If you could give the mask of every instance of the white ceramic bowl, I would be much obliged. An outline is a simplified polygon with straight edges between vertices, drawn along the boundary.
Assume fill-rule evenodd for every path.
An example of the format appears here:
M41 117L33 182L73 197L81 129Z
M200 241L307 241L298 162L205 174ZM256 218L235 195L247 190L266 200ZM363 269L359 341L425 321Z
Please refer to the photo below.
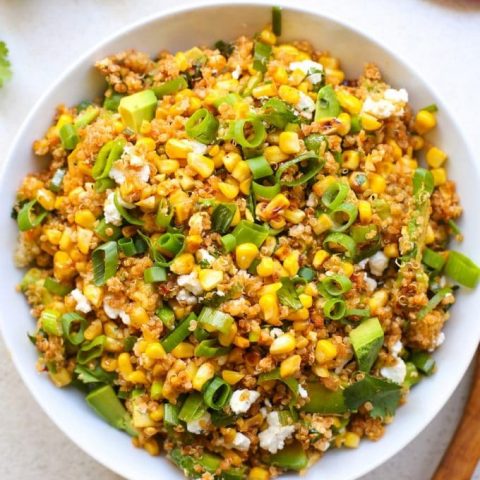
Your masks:
M0 318L3 335L14 362L26 385L47 414L67 436L86 452L112 470L132 480L181 479L180 473L163 458L151 457L143 451L132 447L128 436L108 426L87 407L81 394L73 390L59 390L35 370L36 352L25 335L35 327L27 305L21 294L15 292L15 287L22 275L11 260L17 237L16 225L9 217L15 193L25 173L39 168L38 160L33 156L31 146L34 139L41 137L50 124L55 106L60 103L73 104L101 93L105 83L92 67L93 63L106 55L132 47L154 54L163 49L175 51L200 44L212 45L218 39L233 39L242 34L253 34L270 20L270 2L230 3L202 3L147 18L100 44L69 68L35 106L14 141L7 160L4 164L0 184L0 223L2 255L0 259ZM466 238L461 248L475 259L480 260L480 245L477 240L480 229L480 217L477 213L479 176L473 157L445 105L422 79L395 54L350 26L334 21L315 12L285 6L283 15L284 39L307 39L318 49L327 49L340 58L348 76L357 76L366 61L374 61L380 66L387 80L395 87L405 87L409 91L411 102L416 108L435 102L440 106L439 125L431 139L451 155L450 176L457 181L465 212L461 225ZM460 381L477 347L480 335L480 324L477 317L480 291L469 293L462 291L452 311L452 317L445 328L446 341L436 354L438 373L414 389L407 404L398 410L395 420L382 440L376 443L364 441L357 450L338 450L330 452L302 478L308 479L351 480L359 477L384 462L411 441L433 418L446 402Z

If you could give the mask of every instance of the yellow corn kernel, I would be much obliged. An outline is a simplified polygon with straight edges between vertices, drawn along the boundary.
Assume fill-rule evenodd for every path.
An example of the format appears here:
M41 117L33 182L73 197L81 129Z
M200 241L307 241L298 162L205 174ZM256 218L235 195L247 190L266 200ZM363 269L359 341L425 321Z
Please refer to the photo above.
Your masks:
M309 320L310 316L308 309L304 307L301 308L297 310L291 311L290 311L286 317L287 319L295 322Z
M140 133L143 135L147 135L152 132L152 127L150 122L146 120L143 120L140 127Z
M277 91L276 87L274 83L268 83L255 87L252 91L252 95L254 98L271 97L275 96L277 95Z
M365 200L360 200L358 203L358 210L361 223L362 222L370 222L372 218L372 208L370 202L369 202Z
M241 216L239 208L237 207L234 214L231 224L232 227L236 226L240 221L241 220Z
M135 145L136 148L142 151L149 152L153 152L156 148L156 144L154 140L152 138L148 137L143 137L139 139L138 139Z
M344 273L347 277L351 277L354 271L354 267L352 263L348 262L342 262L341 266Z
M360 436L353 432L346 432L344 436L344 446L348 448L356 448L359 446L360 440Z
M270 475L269 471L263 468L259 467L253 467L250 471L248 476L248 480L270 480Z
M44 188L40 188L37 192L36 194L36 198L37 200L44 209L49 211L54 209L55 207L55 202L56 198L55 194L51 191Z
M249 347L250 345L250 341L247 339L238 335L234 338L233 344L238 347L242 349L245 349Z
M320 364L324 364L330 361L336 357L337 353L337 348L331 340L327 339L322 339L317 342L315 351L315 355L316 361Z
M392 147L392 154L396 161L402 157L403 153L401 148L398 144L394 139L390 139L386 142Z
M293 252L288 255L287 256L283 262L283 266L287 272L291 277L295 276L298 272L299 268L298 254L297 252Z
M56 229L46 229L45 233L49 242L53 245L58 245L62 236L62 232Z
M189 67L190 66L186 56L184 52L179 51L175 54L174 59L178 67L181 72L186 71Z
M259 305L262 311L264 318L266 322L273 325L277 325L279 321L279 307L276 295L272 293L267 293L261 295L259 299Z
M185 253L177 256L173 261L169 269L174 273L178 275L183 275L188 274L192 272L195 265L195 259L191 253Z
M218 270L210 269L201 269L198 275L199 281L202 287L205 291L209 291L214 289L217 285L223 281L223 272Z
M61 281L64 280L69 280L75 273L73 262L69 255L65 252L61 251L57 251L54 256L54 277Z
M435 186L439 186L445 184L447 180L446 170L443 168L435 168L430 170L433 176L434 180L434 184Z
M285 210L283 214L285 219L291 223L296 225L301 223L304 219L306 215L305 212L300 209L296 209L294 210Z
M280 282L276 282L271 284L265 285L260 289L259 294L261 296L268 294L272 294L276 297L276 292L282 287L282 283Z
M192 344L185 342L180 342L171 352L171 354L175 357L180 359L183 358L190 358L194 356L194 347Z
M296 132L286 131L280 133L279 140L279 146L281 151L286 154L295 154L299 152L301 148L298 135Z
M369 300L369 307L372 315L376 314L380 308L384 307L387 302L388 298L388 295L386 291L382 289L380 289L373 293L373 294Z
M399 251L398 246L396 243L392 243L385 246L383 251L386 257L387 256L389 258L395 258L399 256Z
M250 169L248 165L244 160L237 162L233 169L231 173L232 177L236 179L238 182L242 182L245 180L249 179L251 177L251 173Z
M77 231L77 242L78 248L80 252L86 255L89 252L90 248L90 244L93 237L93 231L82 228L78 228Z
M188 153L192 152L192 147L186 142L181 140L175 139L169 139L165 145L165 151L168 157L172 159L187 159Z
M270 354L275 355L279 355L286 354L290 353L295 350L296 344L295 338L292 334L288 333L275 338L270 347Z
M57 122L55 126L58 130L65 125L73 122L73 119L71 115L67 114L64 114L60 115Z
M125 378L126 377L133 372L133 370L130 358L130 354L125 352L124 352L119 355L117 360L119 373Z
M287 84L288 82L288 74L286 70L283 66L280 66L275 69L273 76L274 81L279 84Z
M249 195L250 193L252 178L250 177L240 182L240 191L245 195Z
M201 391L206 382L213 378L215 374L215 369L212 363L208 362L204 362L198 369L194 377L192 384L193 388L199 391Z
M364 113L360 116L362 128L368 131L374 131L379 129L382 125L383 124L379 121L372 115L365 113Z
M130 314L131 324L135 327L139 328L144 324L145 324L149 321L149 317L145 309L140 305L135 305L131 310Z
M315 375L321 378L328 378L330 375L328 369L317 364L315 364L312 366L312 370Z
M92 284L88 284L84 287L83 292L85 296L90 303L96 307L98 307L102 304L103 296L103 289L100 287L96 286Z
M429 245L432 244L435 240L435 235L431 225L428 225L427 228L425 236L425 244Z
M323 250L318 250L315 254L312 263L315 269L319 269L324 262L330 255L327 251Z
M353 115L357 115L361 111L362 105L362 101L353 95L344 90L337 90L336 93L337 98L342 108L348 112Z
M342 167L351 170L355 170L358 168L360 161L360 155L358 151L352 150L347 150L342 153Z
M243 379L245 375L239 372L234 371L230 370L223 370L222 373L222 377L224 381L230 385L234 385Z
M311 307L313 303L313 299L311 295L303 293L302 292L299 296L300 302L302 303L303 307L307 309Z
M155 342L148 344L145 350L145 355L149 358L155 360L159 359L164 358L166 357L166 353L163 347L160 342Z
M258 248L255 244L251 243L244 243L237 246L235 250L235 254L237 266L241 269L248 269L251 264L258 254L259 252Z
M105 371L109 372L113 372L117 369L118 363L116 359L111 357L107 355L103 355L101 359L101 366Z
M337 133L342 136L344 136L348 134L350 130L351 126L351 118L349 114L344 112L343 112L338 115L337 119L339 123L339 124L336 129Z
M326 68L325 71L325 82L328 84L334 85L338 85L342 83L345 79L345 75L343 71L338 69L332 69Z
M160 422L163 420L164 416L164 406L165 405L161 404L151 412L150 413L149 415L152 420L156 422Z
M274 272L274 262L272 258L270 257L263 257L258 265L256 270L258 275L262 277L267 277L271 276Z
M286 196L282 194L277 194L267 205L263 211L261 215L267 220L273 217L278 215L282 210L290 206L290 202Z
M447 154L443 151L436 147L432 147L427 151L426 156L426 160L428 165L433 168L438 168L442 166L446 160L447 158Z
M315 183L312 188L315 194L320 197L325 193L329 186L336 182L336 178L333 176L329 175Z
M270 30L265 29L261 31L260 36L261 41L267 44L271 45L275 45L277 40L277 38L275 34Z
M436 125L436 117L434 113L425 110L421 110L416 114L415 121L415 130L420 134L424 134L433 129Z
M266 147L263 153L265 158L269 163L274 164L282 162L288 159L289 157L287 154L283 153L279 146L275 146L277 145L274 145Z
M333 69L337 69L340 67L340 63L338 59L337 58L324 55L322 55L319 59L319 63L321 63L324 67L325 68Z
M294 375L299 372L301 364L301 355L292 355L286 359L281 362L280 369L280 374L282 378L286 378Z
M238 196L239 192L239 186L233 183L219 182L218 187L221 193L228 199L232 200L234 199Z
M325 213L323 213L317 218L315 223L312 225L314 232L318 235L327 231L331 229L334 225L334 223L330 216Z
M371 190L375 193L379 194L384 192L386 188L386 182L384 177L380 175L374 173L370 173L368 176L369 184Z
M234 322L228 332L224 333L219 333L218 338L220 345L225 346L225 347L230 346L233 342L237 334L238 330L237 324Z
M74 218L76 224L88 229L92 229L96 220L96 219L92 212L86 209L81 209L83 210L78 210L75 214Z
M179 162L176 160L166 159L162 159L155 162L159 172L163 174L168 175L172 174L178 170L180 166Z
M231 152L223 156L223 163L228 172L232 173L235 167L238 163L242 161L242 157L237 153L235 152Z
M126 376L126 380L129 382L136 384L145 384L147 383L147 379L144 372L139 370L136 370Z
M411 145L414 151L415 150L416 151L422 149L424 145L424 140L421 136L417 135L415 135L411 137Z
M85 329L84 334L84 336L86 340L90 341L102 334L102 322L99 320L95 320Z
M295 105L300 101L300 92L296 89L290 86L286 85L281 85L279 88L278 92L281 99L290 104Z
M213 160L203 155L194 152L190 152L187 156L187 162L190 167L200 176L205 179L209 177L213 174L215 168Z

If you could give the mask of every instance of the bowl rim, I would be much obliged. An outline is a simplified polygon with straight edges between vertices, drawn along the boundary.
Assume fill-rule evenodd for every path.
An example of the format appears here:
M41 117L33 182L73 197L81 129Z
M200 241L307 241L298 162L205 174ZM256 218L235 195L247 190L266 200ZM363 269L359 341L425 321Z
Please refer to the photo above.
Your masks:
M8 150L5 160L0 167L0 188L7 179L7 174L14 160L14 152L24 136L30 123L38 114L46 100L69 75L96 52L121 37L158 20L214 6L245 6L258 7L279 6L288 11L311 14L351 31L374 44L396 60L405 71L411 71L425 82L441 108L450 118L454 118L451 111L437 91L405 57L383 43L373 35L362 30L348 21L328 12L317 12L311 5L293 5L287 0L204 0L198 1L190 0L185 4L168 8L146 15L131 23L104 37L87 50L77 59L71 62L37 100L23 121ZM17 371L26 387L43 411L62 433L89 456L100 464L122 477L127 478L111 457L98 452L90 446L88 440L79 439L53 414L47 401L34 389L30 387L27 377L20 366L21 361L16 352L10 349L3 330L3 318L0 318L0 329L8 352ZM420 435L444 407L462 380L477 350L473 350L469 356L465 356L456 380L449 383L444 391L443 400L425 414L423 422L411 430L411 434L398 443L397 447L387 453L374 458L356 471L355 476L345 477L345 480L354 480L369 473L389 460ZM474 158L473 150L469 141L461 130L457 128L456 135L465 148L469 158ZM480 165L473 160L472 164L476 175L480 177Z

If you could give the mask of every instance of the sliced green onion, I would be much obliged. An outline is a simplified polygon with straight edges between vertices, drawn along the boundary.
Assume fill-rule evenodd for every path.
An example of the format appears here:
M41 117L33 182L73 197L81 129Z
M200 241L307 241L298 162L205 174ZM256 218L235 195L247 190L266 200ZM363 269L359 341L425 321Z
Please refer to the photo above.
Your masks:
M300 310L303 306L296 291L292 280L287 277L284 277L280 279L282 286L276 293L279 300L282 305L285 305L294 310Z
M447 223L455 235L460 235L462 234L461 230L454 220L450 219Z
M131 335L124 339L124 349L126 352L130 352L133 350L134 346L138 340L138 337Z
M435 104L431 104L429 105L424 107L419 110L423 111L427 111L433 113L437 112L438 110L438 106Z
M272 9L272 29L273 33L277 36L280 36L282 32L282 8L278 6L273 6Z
M119 93L112 93L109 97L105 97L103 104L103 108L105 108L105 109L113 112L117 112L120 102L124 95Z
M356 245L354 240L349 236L345 234L336 232L328 235L323 241L323 245L326 250L331 253L335 253L339 252L344 253L347 257L351 258L355 258L356 249Z
M61 189L63 181L66 171L65 169L59 168L54 173L50 181L48 188L52 191L56 193L58 193Z
M107 178L114 162L120 158L126 143L125 139L119 138L103 145L98 154L92 169L92 177L96 180Z
M292 377L283 378L280 373L280 368L273 369L269 372L260 374L258 378L258 384L260 384L271 381L280 381L284 383L288 387L292 394L292 402L296 402L298 397L299 385L298 381Z
M96 179L94 186L96 192L98 193L102 193L106 191L106 190L113 189L117 186L114 180L110 178L102 178L97 180Z
M189 395L183 405L178 415L179 419L185 422L189 422L200 419L205 413L207 409L201 394L196 392Z
M220 410L224 408L227 404L232 394L232 390L229 384L228 384L222 379L218 377L214 377L207 385L204 389L204 401L207 406L215 410Z
M299 269L298 275L302 278L304 278L307 282L311 282L315 277L315 273L313 269L309 267L303 267Z
M307 150L312 151L318 155L320 151L324 151L328 149L328 142L325 136L321 134L317 133L313 133L308 136L304 139L305 146Z
M99 357L103 354L106 337L105 335L100 335L90 342L82 345L77 355L77 361L80 365L84 365Z
M202 357L211 358L219 356L226 355L231 349L227 347L222 347L218 346L216 339L205 339L207 340L202 340L196 348L194 353L196 357Z
M345 315L347 310L345 301L341 299L337 298L331 298L324 304L323 308L323 312L326 317L333 320L338 320L342 319Z
M170 307L164 306L156 310L156 314L158 317L167 328L171 330L174 328L175 324L175 315L173 311Z
M99 114L99 109L92 105L91 105L82 111L82 113L77 118L74 123L74 126L78 129L84 128L96 119Z
M242 101L242 97L236 93L230 93L225 96L221 97L218 98L213 101L213 105L218 109L221 105L225 103L232 106Z
M61 321L62 329L64 337L73 345L80 345L84 340L84 331L87 326L87 322L85 318L77 313L73 312L62 314Z
M128 257L134 256L137 253L135 245L133 238L128 238L124 237L120 239L119 239L117 243L120 250L121 251Z
M169 353L179 344L184 340L192 333L190 330L190 325L193 320L196 320L196 315L192 313L185 318L176 328L165 337L161 341L162 346L167 353Z
M112 240L116 240L121 234L121 228L115 225L106 222L105 218L102 218L97 225L94 230L101 240L105 241Z
M211 412L211 420L213 425L220 428L223 427L229 426L234 424L236 420L236 416L227 414L223 411L215 411L215 410Z
M318 91L316 107L315 116L314 120L317 121L323 118L330 117L337 117L341 113L341 109L340 104L338 100L332 85L326 85Z
M469 258L460 252L454 251L450 251L445 266L445 274L453 280L466 287L473 288L477 286L480 278L480 268Z
M79 137L76 129L74 125L70 124L65 124L60 128L59 133L60 138L62 145L65 150L74 150L79 141Z
M237 208L235 204L218 204L213 211L211 218L212 222L212 230L221 234L225 234L230 227L232 221L236 212Z
M270 463L275 466L288 470L299 471L305 469L308 464L308 457L301 443L295 440L293 443L287 445L281 450L274 454L270 458Z
M179 421L178 417L179 411L180 410L178 405L173 405L169 403L165 403L164 406L164 421L165 425L175 426L179 425Z
M290 106L278 98L271 98L262 105L263 113L261 117L266 123L279 129L284 130L289 123L298 122L298 119Z
M330 210L334 210L341 206L347 197L349 190L349 186L342 182L335 182L328 187L322 196L322 202L326 208Z
M445 297L452 294L452 289L447 287L439 290L429 301L426 306L421 309L418 313L417 317L420 321L425 318L427 314L434 310L441 302Z
M368 317L372 314L371 313L370 309L366 308L367 309L347 309L345 316L348 317L352 316L357 317L363 318Z
M50 293L61 296L65 296L72 291L73 288L69 285L60 283L60 282L51 277L47 277L44 282L44 286Z
M416 368L424 374L428 376L433 374L436 365L435 361L429 353L424 351L417 351L412 353L409 360L414 364Z
M140 219L137 218L133 215L120 203L119 199L119 195L117 191L114 194L114 204L116 208L120 214L129 224L133 225L142 226L144 222Z
M207 339L210 337L210 333L206 330L205 329L198 326L197 327L194 332L194 336L197 341L202 342L202 341Z
M328 296L332 296L336 297L348 292L352 287L352 283L350 279L346 276L342 274L333 274L332 276L327 276L320 281L321 289L325 291Z
M270 177L270 180L273 180L271 185L266 185L253 181L251 185L252 191L256 199L265 199L269 200L273 199L276 195L280 193L281 189L280 182L276 181L274 177Z
M359 245L371 243L375 241L379 240L378 227L374 224L367 225L357 225L353 226L350 230L350 234L353 240Z
M324 161L319 159L318 155L313 152L307 152L291 160L281 163L275 174L275 178L280 182L282 186L293 187L304 184L317 175L323 167ZM302 162L306 162L307 164L302 176L292 181L281 181L283 173L291 167Z
M202 311L198 317L198 323L204 326L208 330L212 329L218 331L225 334L229 333L232 327L233 322L233 318L227 314L209 307L203 307Z
M350 133L353 134L360 132L362 128L360 117L357 115L352 115L351 118L351 122Z
M26 231L36 227L40 225L48 214L48 212L41 207L36 200L31 200L23 205L19 212L18 211L17 222L20 231ZM33 212L38 209L38 214Z
M229 253L233 251L235 249L236 245L236 239L234 235L232 234L227 234L221 237L221 242L225 253Z
M273 174L273 171L270 165L263 155L257 157L251 158L246 161L252 173L253 179L255 180L267 177Z
M332 230L339 232L344 232L354 223L357 218L358 214L358 210L357 206L351 203L344 203L331 212L330 216L334 223Z
M194 113L187 121L185 127L188 136L203 144L209 144L215 141L219 125L219 121L205 108L201 108Z
M232 233L236 240L236 246L245 243L254 243L258 247L260 247L269 235L269 229L265 227L246 220L241 220L235 228Z
M155 220L156 224L160 227L167 228L171 223L174 213L173 209L171 208L166 199L162 199L160 202Z
M260 72L265 73L267 69L267 65L272 52L272 48L270 45L263 43L259 41L255 41L254 46L254 51L253 68Z
M413 192L415 196L423 192L430 194L433 192L434 186L434 179L431 171L423 168L417 168L414 173L413 180Z
M266 137L266 130L261 120L256 117L248 117L250 118L236 120L231 123L231 134L236 143L245 148L249 148L254 149L260 146L264 141ZM245 128L251 128L252 132L247 138L245 135Z
M429 267L436 271L441 271L446 262L446 258L437 252L434 251L429 248L425 248L423 253L422 262Z
M414 364L411 362L405 362L406 368L406 373L403 385L409 387L407 388L411 388L415 385L421 381L421 376Z
M88 100L83 100L76 105L77 112L81 112L88 108L91 104L92 106L92 102Z
M147 268L144 272L144 279L145 283L149 283L164 282L167 280L167 272L165 268L164 267L156 266L152 266L154 267Z
M58 311L51 309L44 309L40 316L40 323L42 330L49 334L57 336L63 335L59 321L60 319L60 314Z
M129 435L134 436L138 435L138 434L131 424L131 418L127 411L118 398L112 387L108 385L104 385L90 392L86 397L87 404L101 417L110 425L118 429L126 431Z
M158 238L155 243L154 248L164 254L170 257L174 257L181 252L184 246L185 240L185 236L181 234L177 233L165 233Z
M167 95L170 95L184 89L188 89L188 83L184 76L179 76L175 78L165 82L158 86L155 86L151 88L155 94L158 99L160 99Z
M95 285L100 286L104 285L107 281L107 280L115 275L119 265L117 243L114 241L110 241L94 249L92 254L93 272Z

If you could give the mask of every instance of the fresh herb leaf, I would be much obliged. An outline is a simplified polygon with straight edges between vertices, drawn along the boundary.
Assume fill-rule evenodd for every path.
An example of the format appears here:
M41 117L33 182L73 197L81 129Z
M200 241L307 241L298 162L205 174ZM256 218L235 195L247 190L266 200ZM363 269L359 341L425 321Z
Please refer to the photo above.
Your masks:
M215 48L219 50L221 54L227 58L232 54L235 48L233 44L233 43L226 42L222 40L220 40L215 43Z
M272 98L263 104L263 112L262 119L270 125L283 130L288 123L298 123L298 118L293 111L286 103L281 100L277 98Z
M103 383L107 384L112 385L114 380L116 376L114 372L107 372L97 365L95 368L91 369L83 366L77 365L74 371L77 375L77 379L85 384L92 383Z
M4 41L0 41L0 87L2 87L5 81L9 80L12 76L11 63L8 57L9 51Z
M277 292L277 296L281 304L285 305L292 309L297 310L301 309L303 305L302 304L296 291L294 284L291 279L285 277L280 279L282 286Z

